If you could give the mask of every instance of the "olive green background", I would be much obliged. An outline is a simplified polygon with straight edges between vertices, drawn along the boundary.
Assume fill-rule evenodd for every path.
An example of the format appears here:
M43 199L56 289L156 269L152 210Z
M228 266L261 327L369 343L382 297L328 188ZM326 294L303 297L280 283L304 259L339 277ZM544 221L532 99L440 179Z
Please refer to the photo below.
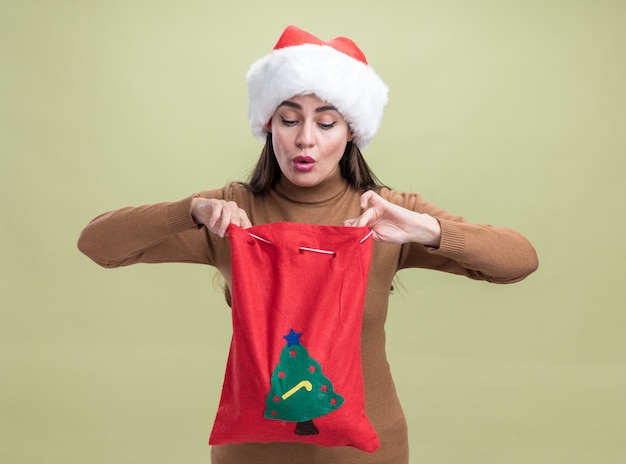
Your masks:
M425 198L470 220L514 227L529 237L539 252L541 268L526 281L510 286L498 286L428 271L402 271L388 321L388 353L409 424L412 463L549 464L626 463L626 321L624 279L626 104L626 4L620 0L478 0L286 2L267 1L0 0L0 274L0 463L208 463L207 439L218 403L229 340L230 318L210 268L193 265L143 265L117 270L102 270L79 253L74 245L81 228L98 213L123 206L181 199L191 193L245 177L262 149L247 127L245 74L249 65L270 50L285 25L293 23L322 37L352 36L391 89L381 131L363 153L382 181L400 190L420 192Z

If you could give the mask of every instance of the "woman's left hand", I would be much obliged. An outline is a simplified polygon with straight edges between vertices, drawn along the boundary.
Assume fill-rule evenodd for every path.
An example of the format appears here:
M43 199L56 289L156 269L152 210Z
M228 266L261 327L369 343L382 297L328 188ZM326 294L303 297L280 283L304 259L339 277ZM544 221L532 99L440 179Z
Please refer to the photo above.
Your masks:
M437 248L440 244L441 234L441 228L438 220L427 214L417 213L394 204L384 199L373 191L367 191L361 197L361 207L364 211L359 217L345 221L343 225L361 227L366 226L372 228L374 239L384 242L395 244L414 242Z

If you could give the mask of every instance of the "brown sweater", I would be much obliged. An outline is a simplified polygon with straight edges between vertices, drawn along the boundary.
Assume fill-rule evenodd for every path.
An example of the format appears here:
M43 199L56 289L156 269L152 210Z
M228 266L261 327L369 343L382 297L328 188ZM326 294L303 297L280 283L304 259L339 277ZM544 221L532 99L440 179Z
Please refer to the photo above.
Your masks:
M523 236L513 230L485 225L470 224L424 201L416 194L400 193L384 188L379 193L388 200L411 210L432 215L440 221L442 232L440 248L435 249L416 244L393 245L375 242L365 302L362 332L362 358L365 387L366 413L381 439L381 448L372 454L349 448L327 448L301 444L248 444L215 446L212 450L212 462L216 464L274 464L280 462L298 462L302 464L408 464L408 442L405 421L386 358L384 329L388 308L388 298L394 274L402 268L427 268L498 283L510 283L522 280L537 268L538 262L534 248ZM180 201L120 209L98 216L84 228L78 242L79 249L102 267L116 267L139 263L183 262L202 263L217 267L229 285L231 279L230 248L227 240L220 238L195 222L190 213L192 196ZM317 224L342 225L345 219L357 217L361 213L359 202L361 192L349 186L343 178L336 176L313 188L299 188L282 179L267 195L255 196L238 184L230 184L220 189L202 192L198 196L233 200L246 211L253 224L287 221Z

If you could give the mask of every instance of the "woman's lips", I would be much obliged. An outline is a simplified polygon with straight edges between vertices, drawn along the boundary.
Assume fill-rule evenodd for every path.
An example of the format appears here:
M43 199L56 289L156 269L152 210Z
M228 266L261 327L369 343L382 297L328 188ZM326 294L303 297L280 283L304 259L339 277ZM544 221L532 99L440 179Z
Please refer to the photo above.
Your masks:
M293 164L294 168L298 171L305 172L309 171L313 169L315 164L315 160L308 156L298 156L293 159Z

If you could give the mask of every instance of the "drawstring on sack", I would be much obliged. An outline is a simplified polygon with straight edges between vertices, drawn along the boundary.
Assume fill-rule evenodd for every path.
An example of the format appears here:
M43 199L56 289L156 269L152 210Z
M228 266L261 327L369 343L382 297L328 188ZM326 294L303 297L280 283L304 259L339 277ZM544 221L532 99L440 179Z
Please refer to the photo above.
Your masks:
M359 241L359 243L363 243L366 240L371 236L372 236L372 235L374 231L373 230L369 230L371 231Z
M299 250L301 254L305 251L314 252L318 253L331 255L334 257L336 256L336 252L332 251L325 250L312 248L304 247L299 247Z
M272 242L268 240L254 234L250 233L249 234L250 236L260 241L264 242L268 244L272 244Z

